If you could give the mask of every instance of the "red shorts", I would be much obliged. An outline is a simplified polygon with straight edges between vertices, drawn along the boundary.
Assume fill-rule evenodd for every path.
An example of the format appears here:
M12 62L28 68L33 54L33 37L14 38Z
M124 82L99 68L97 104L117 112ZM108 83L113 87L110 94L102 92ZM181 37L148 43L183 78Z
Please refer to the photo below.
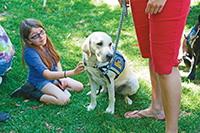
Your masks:
M151 66L156 73L161 74L170 74L173 66L178 67L179 62L178 61L178 55L181 42L181 39L184 27L186 22L187 16L189 12L190 0L167 0L167 1L163 9L160 13L151 15L149 14L145 14L145 10L148 0L130 0L131 8L137 36L140 49L142 57L145 58L150 58L152 59Z

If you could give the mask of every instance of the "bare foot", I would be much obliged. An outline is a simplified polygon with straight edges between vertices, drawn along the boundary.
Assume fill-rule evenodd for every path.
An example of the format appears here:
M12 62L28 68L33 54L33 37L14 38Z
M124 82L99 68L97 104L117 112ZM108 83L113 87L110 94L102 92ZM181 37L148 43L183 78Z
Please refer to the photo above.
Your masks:
M144 109L146 110L142 110L138 111L138 110L127 112L124 114L124 117L129 118L149 118L156 119L162 121L166 120L165 119L164 112L163 111L157 112L154 111L154 112L147 111L150 109Z

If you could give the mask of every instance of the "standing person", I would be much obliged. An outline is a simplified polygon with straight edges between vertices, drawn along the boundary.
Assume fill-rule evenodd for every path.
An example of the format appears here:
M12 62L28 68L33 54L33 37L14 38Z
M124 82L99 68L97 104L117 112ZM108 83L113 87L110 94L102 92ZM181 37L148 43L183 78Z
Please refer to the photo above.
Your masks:
M124 116L128 118L139 118L146 117L161 120L165 118L166 122L165 133L174 133L178 132L178 120L180 107L181 93L181 79L178 68L178 55L179 49L181 42L182 33L186 22L187 16L189 12L190 0L130 0L131 9L134 22L139 45L142 57L145 58L149 58L149 65L150 75L152 87L152 99L151 106L145 110L137 111L133 111L125 113ZM122 0L118 0L121 6L122 6ZM129 4L129 0L126 0L126 3Z
M4 76L6 72L10 71L12 68L11 69L12 61L13 57L15 52L14 47L11 42L8 36L2 26L0 24L0 84L1 84L3 79L2 76Z
M68 77L73 76L74 76L84 72L84 67L81 62L79 63L78 64L74 70L64 71L62 69L60 61L60 57L54 48L52 43L47 34L46 30L40 22L34 19L26 19L21 22L20 27L20 32L22 47L22 59L24 64L24 59L29 68L28 80L37 90L42 92L41 96L39 100L40 101L53 104L64 105L70 102L70 98L69 100L70 95L68 95L61 90L62 88L67 89L71 91L75 91L80 92L83 88L83 84L71 78Z

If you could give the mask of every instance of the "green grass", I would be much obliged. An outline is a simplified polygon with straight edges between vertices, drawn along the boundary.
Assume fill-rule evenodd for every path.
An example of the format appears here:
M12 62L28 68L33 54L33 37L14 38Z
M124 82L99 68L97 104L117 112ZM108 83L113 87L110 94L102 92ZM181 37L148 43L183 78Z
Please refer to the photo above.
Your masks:
M6 74L3 78L3 82L0 87L0 111L8 113L13 117L7 123L0 123L0 132L29 132L33 133L50 132L50 133L59 132L80 133L78 132L92 133L96 132L101 133L129 133L134 132L145 133L164 132L165 122L148 119L127 119L123 117L124 113L131 110L148 108L151 101L151 86L148 78L144 76L148 73L148 63L147 59L143 59L140 54L138 47L133 45L137 43L134 26L129 8L129 17L124 20L118 48L127 58L133 71L142 75L139 79L140 87L139 91L131 97L133 104L129 105L125 104L123 96L116 94L115 115L103 113L108 105L108 98L106 94L99 94L97 101L98 104L95 110L88 112L86 107L90 101L90 96L85 95L90 90L89 81L86 73L71 77L78 80L84 84L84 89L81 93L72 92L71 102L65 106L61 106L45 104L32 100L27 102L22 98L10 98L11 93L26 82L28 72L28 68L23 70L21 58L21 48L19 30L19 25L21 21L27 18L35 18L42 22L46 29L48 34L61 57L61 63L64 70L74 69L77 63L82 61L82 52L80 48L86 37L95 31L103 31L110 35L115 43L121 13L121 9L118 5L113 8L105 3L99 3L94 0L48 0L47 3L48 8L43 9L43 0L1 0L0 9L0 23L4 28L9 36L15 48L15 56L13 60L12 71ZM182 95L180 111L179 126L179 132L196 133L200 133L200 128L199 124L200 120L200 70L198 66L196 73L197 75L194 81L187 80L187 76L182 76ZM186 33L196 23L200 10L200 2L192 6L185 28ZM180 71L185 71L188 75L189 69L183 65L180 65Z

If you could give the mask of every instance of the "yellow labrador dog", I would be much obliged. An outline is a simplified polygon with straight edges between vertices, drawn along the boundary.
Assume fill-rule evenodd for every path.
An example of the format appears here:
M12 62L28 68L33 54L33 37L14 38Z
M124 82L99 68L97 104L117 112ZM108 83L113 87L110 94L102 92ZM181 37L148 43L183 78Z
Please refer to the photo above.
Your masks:
M91 94L91 102L89 106L88 105L87 110L93 110L96 106L97 102L96 101L96 96L98 85L102 86L103 88L102 92L108 92L109 100L109 105L106 110L107 114L108 113L114 114L115 98L115 92L116 92L125 96L125 102L132 105L132 101L128 96L132 95L138 91L139 85L137 78L133 71L130 68L127 62L120 53L121 52L117 51L114 58L113 56L114 46L112 46L112 41L110 36L103 32L94 32L86 38L85 42L82 46L83 54L83 61L85 66L85 70L89 77L89 79L91 87L91 92L88 93ZM108 71L109 64L112 63L111 67Z

